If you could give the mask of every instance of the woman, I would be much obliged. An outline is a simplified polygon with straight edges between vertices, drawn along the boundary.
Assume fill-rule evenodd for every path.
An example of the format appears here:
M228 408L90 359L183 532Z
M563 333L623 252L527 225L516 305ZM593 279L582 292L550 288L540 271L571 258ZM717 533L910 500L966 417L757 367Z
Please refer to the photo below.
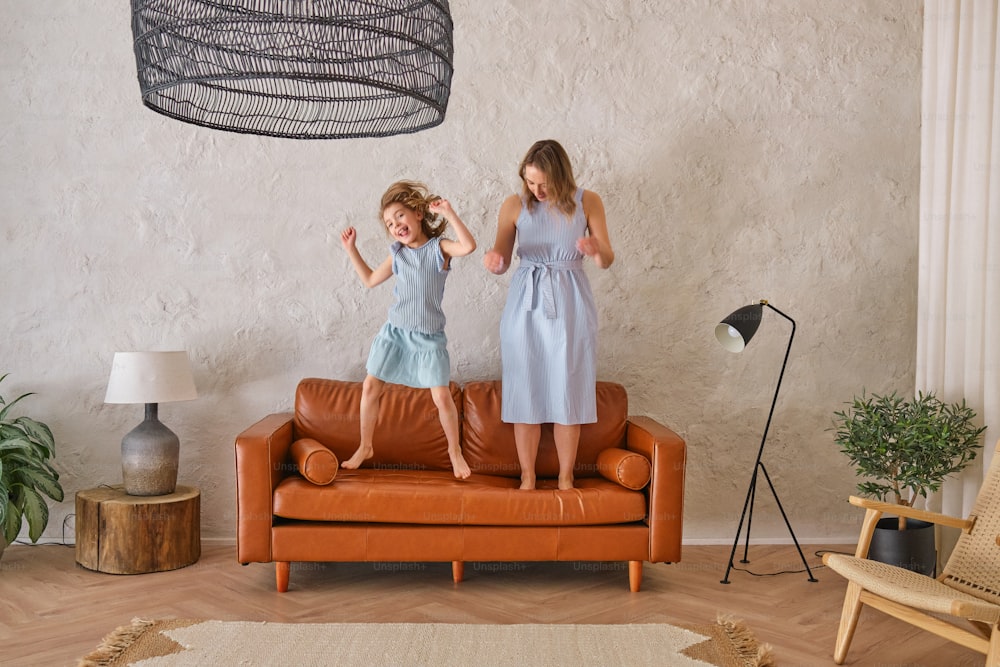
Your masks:
M495 246L484 256L484 266L494 274L503 274L510 265L516 240L520 262L513 277L501 322L502 386L502 421L513 424L521 474L521 489L535 489L536 482L535 466L542 423L552 423L559 464L558 489L571 489L581 424L596 422L596 358L597 316L590 286L582 264L587 256L600 268L608 268L614 259L601 198L594 192L577 187L568 156L562 146L552 139L535 142L518 167L524 192L508 197L501 207Z

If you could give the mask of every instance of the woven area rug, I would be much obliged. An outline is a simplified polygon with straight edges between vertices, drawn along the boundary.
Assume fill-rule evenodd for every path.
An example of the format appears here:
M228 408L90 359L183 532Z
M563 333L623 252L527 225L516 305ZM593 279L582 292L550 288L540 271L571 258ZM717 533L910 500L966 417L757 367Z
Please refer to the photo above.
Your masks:
M662 624L597 625L479 625L457 624L295 624L201 620L135 620L109 634L100 647L80 661L79 667L113 666L156 667L293 665L299 667L337 665L353 666L404 665L410 666L491 665L499 666L598 665L668 665L675 667L715 665L719 667L775 666L769 646L760 646L750 631L735 619L720 617L716 624L688 629Z

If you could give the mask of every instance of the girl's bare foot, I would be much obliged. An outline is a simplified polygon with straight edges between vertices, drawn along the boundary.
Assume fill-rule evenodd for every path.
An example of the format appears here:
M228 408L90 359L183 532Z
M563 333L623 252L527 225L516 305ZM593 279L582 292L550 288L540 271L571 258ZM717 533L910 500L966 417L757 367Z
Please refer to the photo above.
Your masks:
M518 488L521 490L534 490L536 487L536 480L534 475L530 475L522 474L520 487Z
M574 488L574 480L572 476L567 479L563 479L561 476L558 481L558 490L568 490Z
M471 474L471 470L460 451L453 453L449 450L449 455L453 468L454 476L459 479L467 479Z
M364 461L372 457L373 455L373 447L361 445L349 459L341 463L341 467L347 469L355 469L360 468Z

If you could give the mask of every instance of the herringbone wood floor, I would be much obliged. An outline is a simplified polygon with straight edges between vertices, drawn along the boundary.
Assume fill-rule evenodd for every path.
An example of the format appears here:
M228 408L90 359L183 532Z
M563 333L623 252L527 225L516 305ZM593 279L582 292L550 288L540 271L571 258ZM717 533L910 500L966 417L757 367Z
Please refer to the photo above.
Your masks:
M135 617L324 622L565 623L590 624L652 623L709 624L721 611L745 620L762 642L771 643L781 666L832 665L831 654L845 586L842 578L818 566L813 571L819 581L811 584L803 572L761 577L734 571L729 585L720 584L730 547L689 546L684 548L683 563L646 566L641 593L629 594L625 564L589 563L467 563L464 583L454 586L449 563L329 564L293 564L290 591L282 595L274 591L273 565L238 565L233 545L205 544L200 562L177 571L120 577L77 567L73 548L55 545L8 547L0 563L0 665L76 665L76 660L93 649L107 632ZM875 612L865 610L847 664L886 667L962 667L984 664L983 657ZM793 546L752 546L748 568L760 572L802 569ZM820 561L813 555L818 547L807 548L810 566Z

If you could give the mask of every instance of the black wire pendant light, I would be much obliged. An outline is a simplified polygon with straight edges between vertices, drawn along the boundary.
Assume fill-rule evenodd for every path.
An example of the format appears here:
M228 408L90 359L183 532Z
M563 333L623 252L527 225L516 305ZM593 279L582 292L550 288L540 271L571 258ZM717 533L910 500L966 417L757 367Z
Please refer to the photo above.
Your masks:
M453 72L453 25L447 0L354 0L131 0L134 47L143 104L171 118L215 129L268 136L307 139L378 137L414 132L436 126L444 120Z

